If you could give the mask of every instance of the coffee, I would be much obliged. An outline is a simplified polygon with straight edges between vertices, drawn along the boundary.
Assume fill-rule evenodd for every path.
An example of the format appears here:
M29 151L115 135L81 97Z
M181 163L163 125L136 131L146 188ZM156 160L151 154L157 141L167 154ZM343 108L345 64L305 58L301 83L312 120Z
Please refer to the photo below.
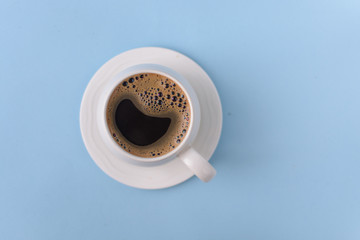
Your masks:
M170 78L157 73L141 73L130 76L117 85L113 91L107 103L106 114L107 125L113 139L121 147L128 152L134 155L147 158L161 156L175 149L186 137L191 119L191 112L190 103L188 97L182 88Z

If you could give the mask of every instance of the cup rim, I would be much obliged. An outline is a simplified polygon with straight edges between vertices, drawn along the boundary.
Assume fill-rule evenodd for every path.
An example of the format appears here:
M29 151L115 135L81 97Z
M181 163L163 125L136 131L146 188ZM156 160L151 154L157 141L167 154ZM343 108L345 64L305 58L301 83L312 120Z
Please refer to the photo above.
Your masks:
M190 136L198 133L193 133L194 121L195 117L200 117L200 113L195 113L194 108L194 103L196 96L195 91L188 91L180 81L187 83L187 80L181 75L174 71L172 73L179 76L175 77L170 73L155 69L153 69L157 67L165 68L165 70L171 70L161 65L155 64L139 64L130 68L136 68L132 70L128 68L118 74L114 79L108 89L106 96L105 103L102 114L103 114L103 121L105 124L106 134L105 134L112 144L113 148L114 149L124 155L128 158L139 162L150 163L158 162L166 160L171 159L177 156L179 152L185 148L189 143ZM106 116L106 111L110 96L116 87L127 78L132 75L140 73L154 73L162 75L169 78L177 84L178 84L188 97L188 101L190 106L191 115L191 119L190 123L188 127L188 132L183 140L177 147L165 154L157 157L142 157L134 155L128 152L123 149L116 143L112 137L109 129L107 125ZM187 84L187 88L191 88L191 84ZM182 80L178 80L179 77ZM154 68L151 68L152 65Z

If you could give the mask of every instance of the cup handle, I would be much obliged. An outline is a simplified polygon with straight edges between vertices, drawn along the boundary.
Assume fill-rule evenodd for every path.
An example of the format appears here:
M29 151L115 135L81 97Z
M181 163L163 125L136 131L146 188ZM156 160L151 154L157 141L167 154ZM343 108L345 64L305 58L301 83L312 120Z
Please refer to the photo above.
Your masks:
M190 148L179 156L187 167L201 180L204 182L208 182L216 175L216 171L212 165L200 155L197 151L192 148Z

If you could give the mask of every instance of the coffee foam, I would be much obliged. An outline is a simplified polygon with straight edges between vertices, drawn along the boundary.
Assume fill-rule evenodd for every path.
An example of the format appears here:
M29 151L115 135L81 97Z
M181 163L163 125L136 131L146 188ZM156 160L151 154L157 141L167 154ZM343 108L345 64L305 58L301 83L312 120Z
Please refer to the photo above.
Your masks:
M106 116L107 124L111 135L118 145L128 152L136 156L148 158L161 156L175 149L186 137L190 125L191 115L190 104L186 93L171 78L155 73L139 73L131 76L119 83L113 91L110 97L107 105ZM171 123L165 135L155 142L146 146L138 146L128 141L121 133L115 123L115 112L119 103L125 99L129 99L143 113L149 116L156 117L166 117L171 119Z

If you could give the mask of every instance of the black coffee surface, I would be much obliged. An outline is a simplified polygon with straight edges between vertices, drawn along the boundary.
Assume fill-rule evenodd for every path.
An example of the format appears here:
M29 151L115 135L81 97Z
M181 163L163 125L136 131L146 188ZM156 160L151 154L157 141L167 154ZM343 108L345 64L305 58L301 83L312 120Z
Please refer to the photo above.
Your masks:
M166 118L154 117L146 115L139 110L129 99L124 99L126 100L121 101L117 107L115 114L115 121L116 125L122 134L127 140L136 145L141 146L146 146L151 144L155 142L163 136L167 131L169 127L171 122L171 118Z
M179 83L175 82L169 77L155 73L144 72L132 75L118 83L109 97L106 109L106 122L112 138L121 148L131 154L139 157L150 158L162 156L174 150L185 140L190 128L191 118L191 103L186 93Z

